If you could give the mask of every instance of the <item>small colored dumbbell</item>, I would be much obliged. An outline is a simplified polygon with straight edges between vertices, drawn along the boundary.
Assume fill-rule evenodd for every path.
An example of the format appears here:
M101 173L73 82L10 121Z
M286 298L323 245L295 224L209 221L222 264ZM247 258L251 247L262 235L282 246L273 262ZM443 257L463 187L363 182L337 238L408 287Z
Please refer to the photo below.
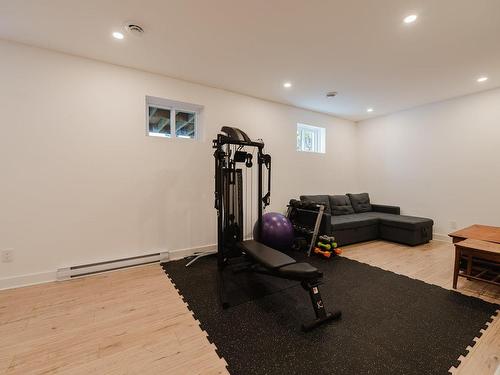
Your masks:
M328 251L331 250L332 246L328 243L318 242L317 245L318 247Z
M330 258L332 254L330 251L324 251L317 247L314 248L314 253L322 256L326 258Z
M326 243L331 243L335 241L335 238L332 236L323 235L319 237L319 241Z

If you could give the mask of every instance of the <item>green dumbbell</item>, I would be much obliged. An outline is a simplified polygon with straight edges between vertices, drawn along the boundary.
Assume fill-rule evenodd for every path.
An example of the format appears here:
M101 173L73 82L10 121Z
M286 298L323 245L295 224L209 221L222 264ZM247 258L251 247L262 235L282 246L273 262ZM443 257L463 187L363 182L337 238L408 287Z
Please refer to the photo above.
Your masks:
M323 249L326 250L331 250L331 248L332 248L330 244L326 244L322 242L318 242L317 245L318 247Z

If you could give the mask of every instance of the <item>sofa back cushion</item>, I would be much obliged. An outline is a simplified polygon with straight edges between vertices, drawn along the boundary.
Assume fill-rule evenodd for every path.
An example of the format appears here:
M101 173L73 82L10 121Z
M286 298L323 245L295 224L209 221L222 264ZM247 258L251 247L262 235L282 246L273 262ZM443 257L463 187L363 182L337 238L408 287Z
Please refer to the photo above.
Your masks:
M320 204L325 206L325 208L324 212L330 214L331 214L330 202L328 196L329 195L301 195L299 200L304 201L313 202L317 204Z
M332 211L332 215L341 215L354 214L355 212L351 204L349 197L346 195L332 195L334 196L329 196L331 211Z
M348 194L347 194L356 213L368 212L372 211L370 200L368 193L364 193L354 194L350 193Z

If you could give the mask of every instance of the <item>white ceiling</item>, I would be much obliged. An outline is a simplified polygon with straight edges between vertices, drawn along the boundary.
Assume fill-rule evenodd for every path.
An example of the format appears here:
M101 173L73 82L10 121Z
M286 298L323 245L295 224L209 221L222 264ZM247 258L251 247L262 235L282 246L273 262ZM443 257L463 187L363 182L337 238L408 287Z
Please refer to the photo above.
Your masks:
M355 120L365 119L432 102L500 86L500 0L233 0L0 0L0 38L7 39L158 73L275 101L328 113ZM127 37L120 42L112 38L110 33L121 28L128 21L133 21L143 26L146 31L142 38ZM403 17L412 13L420 15L416 23L409 25L402 24ZM483 73L491 78L481 85L474 80ZM340 92L335 99L326 99L325 93L332 90ZM282 83L288 80L293 83L292 89L284 89ZM367 107L374 107L374 113L366 113Z

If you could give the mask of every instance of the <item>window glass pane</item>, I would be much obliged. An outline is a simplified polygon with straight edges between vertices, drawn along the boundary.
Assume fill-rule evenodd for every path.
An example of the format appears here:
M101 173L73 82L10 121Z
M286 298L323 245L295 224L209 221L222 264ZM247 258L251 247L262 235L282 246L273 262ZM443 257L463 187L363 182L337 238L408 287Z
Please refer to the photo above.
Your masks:
M324 128L298 123L297 126L297 150L299 151L321 153L325 153L325 128Z
M185 138L195 138L195 123L196 117L195 113L191 112L181 111L176 111L175 116L176 137Z
M303 150L306 151L313 151L313 144L314 134L313 132L308 130L304 130L304 139Z
M149 106L149 134L152 135L170 137L171 135L171 126L170 115L171 111L169 109L165 109L152 106Z

